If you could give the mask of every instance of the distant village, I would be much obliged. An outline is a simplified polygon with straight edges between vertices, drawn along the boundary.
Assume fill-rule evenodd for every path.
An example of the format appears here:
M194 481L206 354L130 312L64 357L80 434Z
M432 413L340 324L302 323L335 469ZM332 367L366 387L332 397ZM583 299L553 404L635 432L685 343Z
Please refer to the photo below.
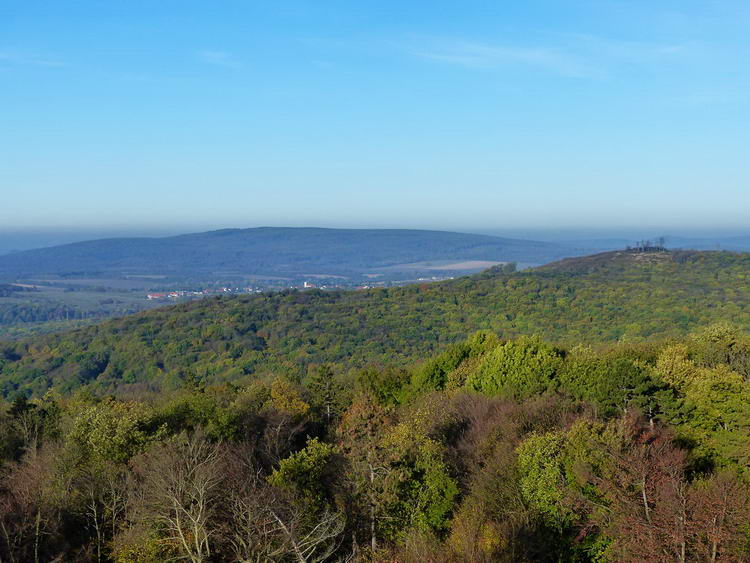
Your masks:
M201 297L213 295L248 293L260 293L264 291L262 288L251 287L239 288L221 287L194 291L188 290L180 290L165 292L153 292L146 295L147 300L175 300L190 297Z
M277 291L281 289L313 289L330 290L345 289L364 290L378 288L400 286L417 283L442 281L455 278L453 276L432 276L413 279L381 281L364 283L358 282L338 282L331 284L319 284L304 280L301 284L293 284L283 288L276 286L261 287L257 286L249 287L222 287L197 290L173 290L161 292L150 292L146 294L146 300L151 301L171 301L200 298L210 296L244 294L257 294L269 291Z

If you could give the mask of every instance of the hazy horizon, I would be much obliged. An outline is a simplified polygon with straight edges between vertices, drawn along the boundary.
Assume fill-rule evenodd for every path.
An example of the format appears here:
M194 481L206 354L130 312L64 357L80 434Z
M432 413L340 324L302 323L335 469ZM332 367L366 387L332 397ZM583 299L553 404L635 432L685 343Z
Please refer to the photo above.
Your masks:
M425 230L444 231L486 235L525 240L531 240L572 244L579 242L586 242L596 247L596 242L620 241L632 243L642 239L666 236L668 241L676 239L689 239L705 241L714 239L718 242L727 238L750 236L750 229L741 230L731 229L693 229L687 228L668 230L655 228L605 229L565 228L517 228L477 229L469 227L452 229L436 226ZM329 228L353 228L378 229L383 227L371 227L316 225L192 225L186 225L181 227L156 229L46 229L22 228L12 229L0 227L0 254L12 251L20 251L98 239L126 237L164 237L226 229L243 229L264 227ZM411 230L416 228L411 226L396 226L391 228Z

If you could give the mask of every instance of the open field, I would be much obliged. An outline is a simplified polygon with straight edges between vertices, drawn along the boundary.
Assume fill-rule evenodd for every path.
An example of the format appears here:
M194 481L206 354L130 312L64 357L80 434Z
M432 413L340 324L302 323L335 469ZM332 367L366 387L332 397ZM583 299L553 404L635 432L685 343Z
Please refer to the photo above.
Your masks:
M458 271L475 272L490 268L494 266L507 263L508 262L483 260L448 260L426 261L398 264L377 269L381 271L395 272L402 271Z

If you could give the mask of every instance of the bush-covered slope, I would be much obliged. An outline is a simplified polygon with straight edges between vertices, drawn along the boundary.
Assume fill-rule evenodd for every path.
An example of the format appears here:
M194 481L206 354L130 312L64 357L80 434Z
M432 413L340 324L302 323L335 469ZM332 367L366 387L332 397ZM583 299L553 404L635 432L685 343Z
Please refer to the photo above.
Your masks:
M39 392L53 385L66 390L89 384L100 392L148 387L171 388L188 379L215 381L224 379L239 380L269 371L300 377L311 364L331 362L354 368L372 363L398 365L429 354L479 329L489 329L507 337L539 333L549 340L570 344L678 336L697 326L728 318L743 328L750 327L750 255L715 252L644 253L622 252L565 261L536 270L503 275L494 269L475 276L435 284L353 292L293 292L212 299L143 313L70 332L0 346L0 388L5 395L21 390Z

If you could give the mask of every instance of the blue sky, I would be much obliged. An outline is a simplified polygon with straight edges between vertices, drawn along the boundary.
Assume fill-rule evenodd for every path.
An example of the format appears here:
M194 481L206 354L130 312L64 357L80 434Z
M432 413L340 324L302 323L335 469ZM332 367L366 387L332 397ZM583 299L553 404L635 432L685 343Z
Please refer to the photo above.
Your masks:
M176 230L267 225L437 228L471 230L526 228L744 228L750 217L750 142L750 2L729 0L460 2L140 0L75 1L2 0L0 6L0 225L4 228Z

